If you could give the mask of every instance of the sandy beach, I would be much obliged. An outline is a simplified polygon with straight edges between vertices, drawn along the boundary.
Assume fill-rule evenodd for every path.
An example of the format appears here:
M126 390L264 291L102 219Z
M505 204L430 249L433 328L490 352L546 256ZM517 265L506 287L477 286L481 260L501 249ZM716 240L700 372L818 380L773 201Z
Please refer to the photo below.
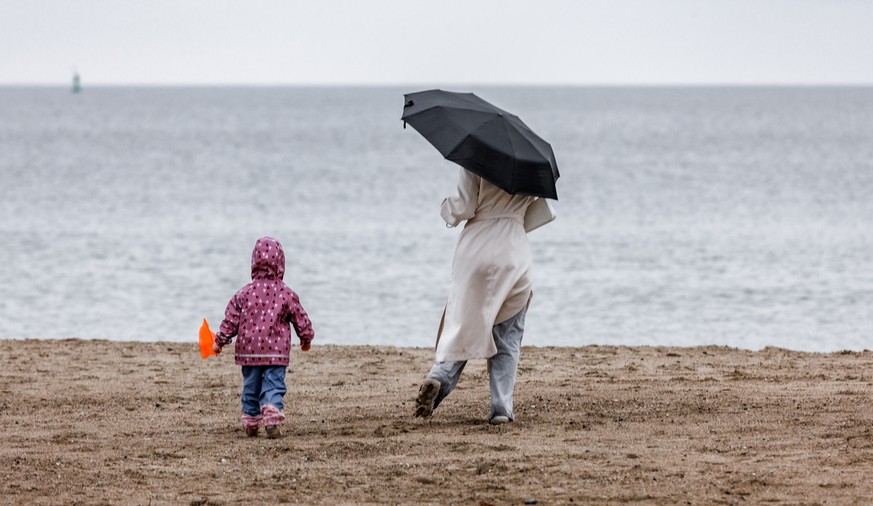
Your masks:
M286 437L276 440L247 438L238 425L240 373L230 354L202 361L194 344L90 341L3 341L0 350L2 497L5 504L235 504L256 502L322 504L567 504L571 503L736 504L833 504L873 502L873 352L809 354L770 348L755 352L719 347L677 348L597 347L524 349L516 395L517 423L498 427L487 426L488 390L484 362L471 362L457 390L429 420L412 418L415 391L432 358L432 350L379 347L316 346L307 354L295 350L288 374Z

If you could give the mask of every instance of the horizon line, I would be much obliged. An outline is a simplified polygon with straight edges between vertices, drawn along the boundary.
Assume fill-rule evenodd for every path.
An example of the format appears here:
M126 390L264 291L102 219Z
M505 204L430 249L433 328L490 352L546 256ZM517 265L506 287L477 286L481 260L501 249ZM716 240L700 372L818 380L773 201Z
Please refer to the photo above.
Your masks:
M327 82L287 82L267 83L233 82L98 82L82 83L82 87L108 88L113 87L227 87L276 88L281 87L294 88L354 88L369 87L373 88L386 87L426 87L431 88L465 86L470 87L532 87L555 88L629 88L706 87L710 88L729 87L780 87L785 88L808 87L872 87L873 82L651 82L632 83L624 82L581 83L571 82L564 83L484 82L433 82L429 83L419 82L351 82L347 83ZM0 87L31 87L66 88L70 87L70 82L0 82Z

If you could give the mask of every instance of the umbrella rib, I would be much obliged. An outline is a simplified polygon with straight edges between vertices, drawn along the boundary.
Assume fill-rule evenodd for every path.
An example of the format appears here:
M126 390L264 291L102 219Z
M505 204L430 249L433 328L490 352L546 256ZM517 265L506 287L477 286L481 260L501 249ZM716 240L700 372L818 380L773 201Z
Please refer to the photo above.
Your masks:
M501 109L486 101L481 99L478 101L474 100L469 97L462 94L457 96L458 99L470 104L474 105L478 107L489 106L496 111L488 111L491 112L506 112Z
M512 152L512 157L513 161L512 172L511 187L515 189L515 178L518 161L514 144L513 143L512 138L507 127L507 120L502 123L503 127Z
M540 141L551 151L551 144L528 127L521 119L516 116L515 119L518 120L518 126L531 135L536 139ZM550 159L550 152L544 152L537 143L525 137L522 137L530 146L546 160Z
M481 128L485 125L494 120L500 116L495 116L490 118L489 118L478 125L460 138L458 142L449 149L448 152L450 155L463 143L469 138L471 137L472 133ZM449 159L447 155L445 158Z
M408 115L405 114L401 116L401 119L407 119L432 109L439 108L451 109L463 111L467 110L489 114L495 114L497 113L510 114L485 101L477 102L459 94L455 97L473 106L473 108L441 103L437 103L423 108Z
M529 139L525 138L526 143L529 145L546 160L550 160L550 152L544 152L537 143L533 142ZM551 145L547 142L538 136L536 137L543 142L547 146L551 149ZM531 132L535 135L535 133Z

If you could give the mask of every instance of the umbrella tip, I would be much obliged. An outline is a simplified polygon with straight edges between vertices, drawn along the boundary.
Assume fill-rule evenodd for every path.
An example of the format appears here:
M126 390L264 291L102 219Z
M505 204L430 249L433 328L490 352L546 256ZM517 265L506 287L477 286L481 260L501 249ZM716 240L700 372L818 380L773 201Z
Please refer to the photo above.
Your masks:
M413 106L414 105L414 101L412 100L408 100L404 106L404 108Z

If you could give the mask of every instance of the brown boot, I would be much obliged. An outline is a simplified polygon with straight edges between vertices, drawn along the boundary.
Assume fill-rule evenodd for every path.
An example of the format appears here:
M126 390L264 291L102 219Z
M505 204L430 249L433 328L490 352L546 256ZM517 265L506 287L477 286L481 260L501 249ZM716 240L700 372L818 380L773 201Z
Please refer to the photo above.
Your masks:
M432 415L434 401L440 389L441 385L439 381L433 378L428 378L421 384L416 401L417 406L414 415L416 417L428 417Z
M259 427L255 426L253 427L247 427L245 430L247 436L250 437L255 437L257 436L259 431Z
M266 427L266 434L269 439L277 439L282 437L282 434L280 429L279 426L273 426L271 427Z

